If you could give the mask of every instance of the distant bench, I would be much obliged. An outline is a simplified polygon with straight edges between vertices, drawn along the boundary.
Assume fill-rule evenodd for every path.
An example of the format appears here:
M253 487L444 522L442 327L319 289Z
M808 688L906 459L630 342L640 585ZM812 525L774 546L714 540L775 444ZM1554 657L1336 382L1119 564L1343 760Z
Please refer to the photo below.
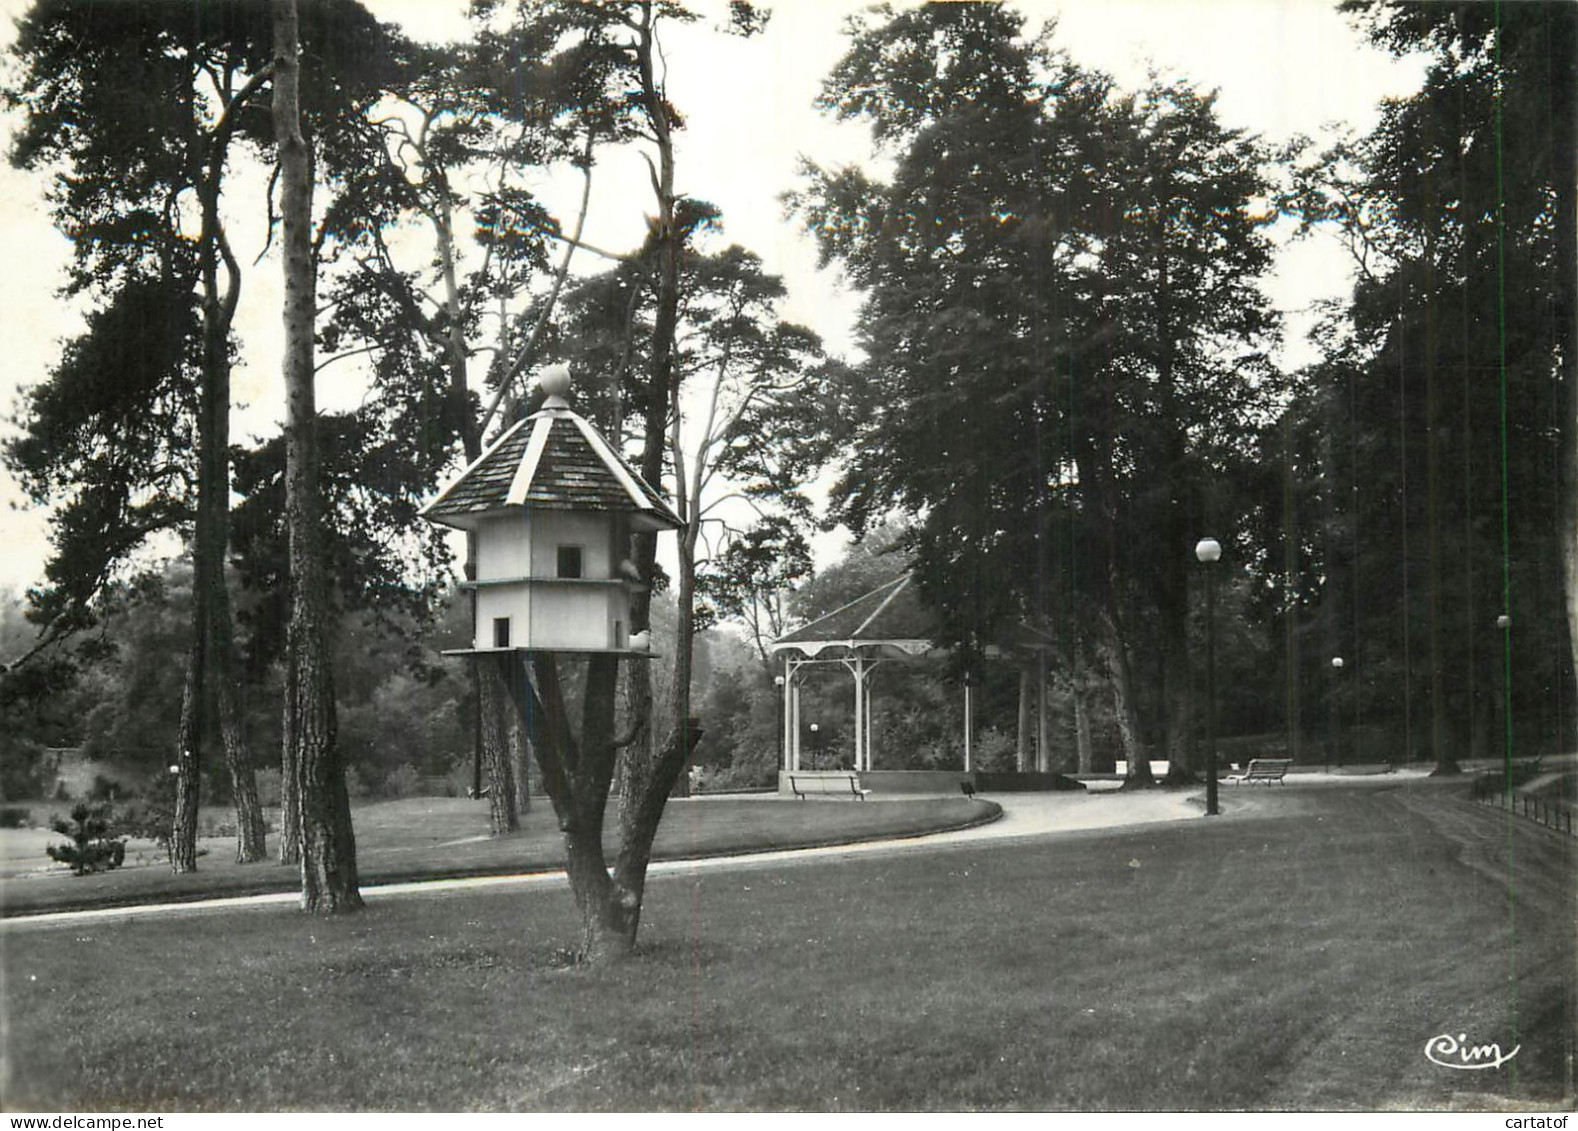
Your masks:
M841 795L850 795L863 801L869 790L860 788L857 774L849 774L809 776L790 774L789 780L793 794L804 801L810 793Z
M1236 784L1248 782L1282 783L1285 775L1293 763L1293 759L1253 759L1248 764L1243 773L1228 776L1227 780Z

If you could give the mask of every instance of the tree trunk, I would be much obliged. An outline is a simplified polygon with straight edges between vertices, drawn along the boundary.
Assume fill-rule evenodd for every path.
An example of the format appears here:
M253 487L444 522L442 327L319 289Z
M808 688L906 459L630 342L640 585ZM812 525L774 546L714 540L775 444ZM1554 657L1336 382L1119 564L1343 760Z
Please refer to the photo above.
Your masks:
M230 775L237 830L236 862L242 864L258 862L267 856L265 820L249 749L246 741L232 673L227 666L225 671L215 671L221 734Z
M171 862L177 871L194 871L202 744L211 734L217 717L236 804L238 863L260 860L265 852L263 818L257 799L254 773L234 701L231 614L223 571L229 531L229 420L231 379L229 337L239 296L241 272L226 239L218 211L227 155L239 110L261 86L266 75L259 73L227 102L193 170L202 221L197 242L201 280L202 348L201 384L197 418L198 499L192 551L194 566L192 645L180 727L176 816L171 839ZM219 270L221 254L227 273L226 285L221 292Z
M230 778L237 831L236 861L243 864L262 860L266 854L266 828L257 793L255 774L237 702L232 615L224 569L229 533L231 367L229 353L229 334L239 296L240 271L223 237L218 214L219 183L224 151L218 148L204 193L204 202L203 397L199 440L201 520L198 527L197 599L204 606L205 661L211 673L204 702L215 707ZM223 250L229 281L224 296L219 293L217 252Z
M620 846L615 869L616 885L623 902L622 924L630 945L634 945L644 898L644 886L653 843L668 798L703 735L702 727L688 720L684 733L672 733L649 765L649 771L643 778L636 805L621 808Z
M614 878L626 906L624 926L633 945L639 922L646 872L651 856L651 847L668 798L683 774L702 732L689 715L692 646L694 632L695 526L683 531L678 563L678 617L670 705L671 726L662 744L646 758L630 760L627 770L632 787L620 812L620 845Z
M1081 494L1085 497L1099 557L1086 574L1087 593L1094 619L1093 646L1097 662L1105 668L1110 682L1122 753L1128 766L1123 788L1140 788L1155 785L1146 754L1142 750L1130 659L1120 626L1118 495L1112 464L1114 445L1110 426L1105 426L1101 406L1090 406L1092 427L1074 431L1075 456L1081 475Z
M484 704L490 708L480 713L482 750L487 753L483 760L488 776L491 828L493 835L502 835L519 827L514 775L509 756L511 725L507 715L495 707L507 703L507 690L500 684L505 675L500 665L483 656L473 662L474 678L479 694L479 710Z
M668 413L674 377L674 348L678 325L680 247L682 235L677 226L674 185L674 156L668 105L659 86L655 63L655 12L651 4L643 4L636 52L642 95L658 152L657 175L653 184L657 214L653 224L653 249L657 258L657 287L647 384L643 405L643 443L640 468L642 478L649 484L660 485L665 467ZM655 779L650 771L664 760L657 747L650 665L633 665L627 685L636 738L625 751L626 766L622 811L639 808L644 801L638 790ZM650 631L651 582L655 575L656 533L643 531L633 536L634 562L643 584L632 600L632 633ZM670 719L673 728L683 724Z
M478 772L477 784L485 777L490 801L490 832L496 837L519 829L518 794L524 791L524 780L516 771L511 742L510 702L492 667L472 663L469 674L479 721L473 737L478 746L473 753ZM467 533L466 577L475 578L475 535ZM472 628L476 625L476 590L471 590Z
M1120 744L1127 767L1124 788L1140 788L1155 785L1147 754L1140 743L1138 717L1133 693L1131 664L1116 621L1110 614L1102 614L1097 638L1098 655L1110 674L1114 708L1120 739Z
M1090 692L1085 663L1080 645L1076 644L1074 651L1073 677L1071 681L1075 726L1075 743L1078 773L1086 775L1094 773L1094 755L1090 717Z
M1195 773L1192 741L1194 729L1193 668L1187 642L1187 597L1183 601L1163 608L1161 618L1164 702L1163 755L1168 762L1166 781L1170 784L1188 784L1199 780Z
M337 744L334 694L327 646L327 578L322 555L313 358L315 307L315 277L311 241L312 182L309 151L302 133L299 87L299 44L296 0L273 0L274 63L273 116L280 166L282 245L285 281L286 503L291 589L291 613L287 636L286 737L298 784L303 910L333 914L360 908L354 840L341 753Z
M1297 634L1299 607L1296 598L1300 541L1297 523L1295 482L1294 413L1286 413L1283 425L1282 526L1283 548L1282 601L1284 605L1283 622L1284 666L1285 757L1298 761L1300 754L1301 698L1300 657Z
M202 707L204 692L203 632L201 602L194 600L194 638L188 654L174 769L176 777L176 797L169 851L172 870L177 874L196 871L196 845L201 784L199 754L202 738Z
M444 354L449 377L447 394L460 426L464 454L468 465L482 456L482 423L473 415L470 402L467 347L453 236L453 216L447 183L441 183L438 212L431 215L437 237L440 267L444 285ZM490 803L490 830L495 837L515 830L520 826L515 800L517 784L508 746L508 700L502 696L497 680L485 676L483 669L473 664L469 673L480 723L473 737L479 747L472 754L488 784ZM467 532L464 574L468 581L475 581L477 553L475 532ZM477 591L471 589L472 624L475 631Z
M1187 440L1178 405L1176 362L1176 330L1172 321L1172 289L1165 230L1156 233L1157 265L1156 323L1158 348L1157 371L1162 439L1162 471L1168 492L1161 525L1162 554L1155 586L1162 669L1163 714L1161 731L1162 755L1168 761L1168 783L1195 782L1190 738L1193 732L1192 667L1188 644L1189 567L1186 555L1192 542L1187 529L1188 517L1184 492L1188 489Z
M532 742L566 847L566 869L582 923L580 960L597 965L627 956L634 942L640 895L620 890L610 876L602 843L606 808L616 754L613 734L619 660L612 654L591 654L588 658L579 740L572 732L555 653L535 653L529 679L517 652L477 660L494 668L492 679L502 679Z
M476 702L481 722L479 733L481 765L487 786L490 803L490 833L498 837L519 829L519 798L524 792L524 781L516 772L511 741L512 728L508 713L508 700L496 680L482 677L479 671L472 676L476 692Z
M1016 771L1026 772L1030 767L1032 712L1032 694L1034 687L1034 676L1029 666L1021 666L1019 673L1018 706L1016 724Z
M221 504L216 466L228 466L228 453L219 456L215 451L217 406L211 373L205 371L199 409L199 489L193 543L192 642L189 652L178 740L176 808L170 848L172 869L178 873L195 872L203 746L213 729L214 680L210 678L215 633L213 624L215 576L222 566L223 547L215 542L223 525L216 523L215 511Z
M657 14L651 4L644 4L636 47L643 99L657 149L656 204L652 246L657 259L657 287L647 383L643 400L643 443L639 472L648 484L661 484L667 450L669 407L675 380L674 354L680 297L679 265L683 235L677 225L674 183L674 156L669 109L657 78L655 24ZM667 739L658 744L650 665L632 664L627 684L633 739L624 751L621 826L624 835L640 841L648 823L646 815L655 810L658 818L689 752L681 736L688 732L688 711L677 707L670 719ZM650 631L651 581L655 574L656 534L644 531L633 536L633 560L643 584L632 599L632 633ZM645 852L622 840L620 878L634 902L626 918L632 943L639 923L639 903L644 886ZM676 652L676 691L682 686L687 704L692 624L682 615Z
M301 859L300 793L295 756L296 745L293 734L291 713L286 707L282 740L280 803L280 825L278 839L278 862L284 866L298 865Z
M522 727L509 709L508 691L500 688L499 704L508 722L507 735L510 763L514 777L515 787L516 812L518 817L526 815L530 811L531 801L530 776L529 771L532 754L529 743Z
M588 658L580 740L571 733L554 655L538 654L532 662L533 679L515 678L512 669L521 662L512 655L503 660L510 672L505 681L525 725L566 843L567 870L583 923L582 959L600 963L628 954L636 938L651 842L669 793L689 755L697 732L686 724L692 620L684 615L684 593L693 592L694 578L681 565L681 632L676 645L672 727L667 741L653 751L653 695L648 664L630 663L629 700L632 739L625 747L620 859L612 877L601 847L605 810L617 759L614 738L619 665L613 654L593 654ZM650 484L661 484L667 453L668 415L675 379L674 353L679 311L679 260L684 236L676 222L673 150L669 109L656 72L656 4L641 3L633 46L641 80L641 97L657 148L654 182L657 207L648 248L655 259L657 292L646 384L640 400L644 421L639 473ZM633 561L645 586L632 595L631 634L650 631L650 583L655 573L656 535L644 531L633 538Z

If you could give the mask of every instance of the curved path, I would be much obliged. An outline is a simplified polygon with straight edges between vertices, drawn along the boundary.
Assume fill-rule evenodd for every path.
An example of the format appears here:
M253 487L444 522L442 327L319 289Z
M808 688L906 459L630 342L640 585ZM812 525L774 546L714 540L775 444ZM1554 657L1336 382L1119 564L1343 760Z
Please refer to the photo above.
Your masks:
M1195 818L1203 813L1203 790L1160 790L1124 793L1098 786L1086 792L1006 794L993 796L1004 812L997 821L960 830L816 848L798 848L686 860L653 862L648 876L691 874L722 868L754 867L878 853L919 850L984 841L1043 836L1086 830L1123 828ZM0 920L0 931L217 911L294 905L300 900L297 892L279 893L36 914ZM489 888L562 884L568 881L562 870L468 878L423 880L363 886L363 899L374 900L417 894L476 891ZM1220 804L1225 815L1257 811L1276 792L1305 783L1292 776L1287 787L1222 787ZM1307 778L1309 784L1384 784L1415 775L1406 771L1389 777Z

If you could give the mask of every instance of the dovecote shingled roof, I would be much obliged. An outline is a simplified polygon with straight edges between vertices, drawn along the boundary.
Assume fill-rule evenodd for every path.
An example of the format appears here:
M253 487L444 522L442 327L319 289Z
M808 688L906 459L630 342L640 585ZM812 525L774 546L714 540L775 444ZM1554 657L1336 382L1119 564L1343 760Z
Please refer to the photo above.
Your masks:
M421 513L430 520L464 529L474 528L480 517L516 507L586 511L626 511L642 516L656 526L679 527L683 522L656 491L642 479L586 420L570 410L560 398L551 398L542 410L511 427Z

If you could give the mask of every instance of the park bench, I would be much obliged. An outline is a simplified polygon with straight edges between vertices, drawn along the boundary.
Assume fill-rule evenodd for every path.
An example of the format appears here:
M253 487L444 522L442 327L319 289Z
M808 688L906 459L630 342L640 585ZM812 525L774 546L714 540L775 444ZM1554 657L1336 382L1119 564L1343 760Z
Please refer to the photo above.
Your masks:
M1282 783L1285 775L1293 763L1293 759L1252 759L1242 773L1228 776L1227 780L1236 784L1248 782Z
M857 774L851 773L831 776L820 776L790 775L789 780L793 794L799 799L805 800L810 793L841 795L848 794L863 801L869 790L860 788Z
M960 789L964 796L969 799L974 799L976 792L973 782L966 780L961 780L959 783Z

